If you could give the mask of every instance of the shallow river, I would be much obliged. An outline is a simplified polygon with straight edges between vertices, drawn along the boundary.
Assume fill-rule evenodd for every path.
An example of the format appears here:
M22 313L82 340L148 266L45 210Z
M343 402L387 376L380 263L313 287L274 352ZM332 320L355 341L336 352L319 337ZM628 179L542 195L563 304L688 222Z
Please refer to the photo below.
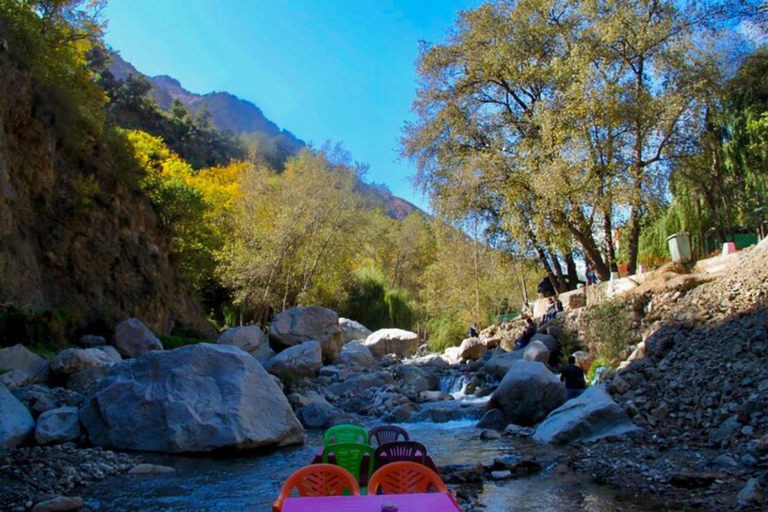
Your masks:
M295 470L309 463L322 441L321 432L308 432L306 445L267 454L233 458L195 458L145 455L146 461L175 467L176 473L157 475L126 475L108 480L87 489L85 496L88 510L105 511L182 511L269 511L283 481ZM628 503L609 489L592 484L573 474L561 475L546 468L536 476L501 482L489 482L484 485L481 501L489 512L524 511L540 511L567 512L580 511L613 512L618 508L626 512L637 512L655 510L649 506ZM437 465L491 462L496 457L534 452L541 449L524 442L504 438L497 441L480 441L473 421L462 421L443 424L424 423L403 425L414 439L425 444Z

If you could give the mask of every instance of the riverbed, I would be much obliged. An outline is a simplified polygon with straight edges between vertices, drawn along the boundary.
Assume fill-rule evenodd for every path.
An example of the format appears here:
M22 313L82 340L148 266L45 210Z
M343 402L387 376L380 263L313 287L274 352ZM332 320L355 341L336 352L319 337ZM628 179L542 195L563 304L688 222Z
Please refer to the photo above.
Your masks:
M125 475L104 481L87 489L84 494L87 509L102 511L240 511L245 510L268 511L285 479L295 470L309 463L322 443L322 431L307 431L307 444L266 454L235 457L188 457L157 455L144 455L147 461L176 468L176 473L149 475ZM425 444L438 466L451 464L490 463L495 457L533 455L545 463L542 472L533 476L483 484L480 500L489 512L530 511L572 512L577 511L612 512L618 509L628 512L642 512L659 509L622 495L609 488L595 485L582 476L563 470L562 466L547 462L557 458L552 448L537 445L525 440L510 438L488 441L481 441L473 420L446 423L426 423L404 424L413 439Z

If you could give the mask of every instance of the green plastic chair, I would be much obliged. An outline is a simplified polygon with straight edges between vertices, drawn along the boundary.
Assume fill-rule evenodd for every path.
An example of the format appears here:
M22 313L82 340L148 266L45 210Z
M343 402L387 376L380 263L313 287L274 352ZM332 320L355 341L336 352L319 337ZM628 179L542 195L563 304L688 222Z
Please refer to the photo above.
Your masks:
M368 445L356 443L337 443L325 447L323 451L323 463L330 463L330 456L332 453L335 459L335 464L348 471L357 478L360 483L362 479L363 471L367 472L366 484L371 477L374 471L375 455L374 449ZM366 453L368 456L368 461L367 468L363 467L363 463ZM366 487L362 486L360 488L361 495L366 493Z
M329 428L326 432L324 438L324 446L328 446L333 444L346 443L355 443L369 445L369 433L363 428L355 425L343 424Z

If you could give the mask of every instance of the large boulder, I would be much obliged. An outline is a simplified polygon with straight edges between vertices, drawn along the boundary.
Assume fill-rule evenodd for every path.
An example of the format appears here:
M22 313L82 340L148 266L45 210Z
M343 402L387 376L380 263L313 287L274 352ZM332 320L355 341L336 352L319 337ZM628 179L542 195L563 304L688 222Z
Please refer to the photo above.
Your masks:
M546 367L543 363L519 360L512 362L499 386L493 394L490 401L490 406L500 409L505 415L509 422L524 426L529 426L540 422L552 411L564 403L566 399L565 389L563 385Z
M339 318L339 325L341 329L342 343L345 344L351 341L361 339L365 339L373 333L370 330L359 322L349 319L343 318Z
M354 340L354 341L347 343L343 346L339 356L334 362L336 364L351 366L356 366L362 368L370 368L374 366L375 362L372 354L369 348L365 347L360 340Z
M79 418L79 412L77 407L63 407L44 412L38 419L35 431L35 441L39 444L57 444L75 440L79 438L81 434Z
M539 362L545 364L548 362L550 353L546 346L540 341L531 341L524 349L520 349L509 352L496 352L483 366L484 371L494 376L498 379L502 379L514 362L519 361Z
M32 416L25 406L4 386L0 384L0 448L13 448L23 443L32 433L35 427L35 422Z
M338 396L349 394L358 394L368 389L391 385L395 383L392 373L385 371L381 371L375 373L363 374L350 377L341 382L330 385L327 389L331 392Z
M486 351L497 347L499 343L499 338L487 338L481 337L479 338L470 338L464 339L459 347L459 351L458 355L461 360L476 360L481 358Z
M123 357L136 358L149 352L157 350L163 350L163 346L161 342L144 323L134 317L117 324L114 341L115 346Z
M405 357L413 355L417 352L419 343L417 334L412 332L400 329L382 329L370 335L366 340L364 345L369 348L374 356L380 358L388 354L394 354L399 357Z
M104 366L110 366L116 362L104 351L99 348L90 348L86 349L74 348L69 348L58 353L50 362L50 368L53 373L61 375L70 375L89 368Z
M223 344L235 346L250 354L263 364L276 355L269 345L268 341L261 328L255 325L247 326L235 327L228 329L221 334L217 340L217 344Z
M318 341L322 347L323 360L329 363L336 359L343 345L338 317L336 313L330 309L316 306L311 306L287 310L276 315L269 329L269 339L275 349L279 351L309 341Z
M593 441L604 437L621 435L640 430L631 421L625 412L611 397L604 387L604 385L590 387L580 396L567 402L552 412L536 429L532 438L540 442L559 444L569 443L575 441Z
M559 344L557 340L553 335L542 333L537 333L531 338L531 342L537 341L543 343L550 352L554 351L559 348Z
M98 382L80 410L81 420L93 444L128 450L177 453L190 452L208 452L221 449L253 449L303 443L303 429L294 415L287 400L271 375L252 356L235 347L202 343L167 351L152 351L139 358L113 366L108 376Z
M47 381L49 376L48 367L48 361L30 351L20 343L11 347L0 349L0 372L20 371L26 373L33 381L42 383Z
M322 366L322 355L320 343L316 341L310 341L289 348L276 355L265 364L265 368L271 373L280 377L286 378L305 377L312 377L317 376L318 372Z

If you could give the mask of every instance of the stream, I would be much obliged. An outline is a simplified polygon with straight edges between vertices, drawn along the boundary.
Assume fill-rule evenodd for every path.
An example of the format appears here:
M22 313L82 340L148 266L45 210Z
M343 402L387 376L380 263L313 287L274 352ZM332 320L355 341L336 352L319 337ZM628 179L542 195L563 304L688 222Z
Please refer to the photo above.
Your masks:
M285 479L295 470L309 463L317 449L322 445L322 431L307 431L305 445L265 454L229 458L189 457L148 454L144 456L147 462L175 467L176 473L149 475L125 475L104 481L86 489L83 495L88 510L105 511L179 511L183 510L210 511L268 511ZM528 510L566 512L580 511L613 512L618 509L628 512L659 510L624 499L611 489L590 483L585 477L549 468L545 465L541 473L528 477L484 484L480 500L490 512L523 511ZM481 441L474 421L466 420L443 423L412 423L403 425L414 439L425 444L437 465L492 462L494 458L510 455L532 454L544 460L553 449L523 440L505 437L494 441Z

